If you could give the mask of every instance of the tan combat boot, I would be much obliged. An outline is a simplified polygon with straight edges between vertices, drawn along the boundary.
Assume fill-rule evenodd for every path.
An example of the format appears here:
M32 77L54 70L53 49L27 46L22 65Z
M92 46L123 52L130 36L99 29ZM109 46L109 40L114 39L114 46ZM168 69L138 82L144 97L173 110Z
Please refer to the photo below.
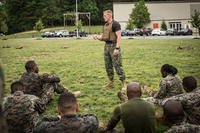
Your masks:
M114 85L114 81L110 80L108 80L110 81L103 86L101 87L104 89L108 88L112 88Z
M122 81L121 85L121 89L122 91L126 91L127 90L127 86L125 81L126 80Z

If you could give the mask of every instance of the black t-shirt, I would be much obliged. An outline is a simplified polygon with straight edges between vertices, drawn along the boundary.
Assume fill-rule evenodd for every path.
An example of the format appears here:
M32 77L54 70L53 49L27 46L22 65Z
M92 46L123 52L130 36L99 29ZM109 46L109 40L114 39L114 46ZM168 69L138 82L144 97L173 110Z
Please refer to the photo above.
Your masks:
M112 25L112 30L113 32L117 32L117 31L121 30L121 27L119 23L120 22L114 21Z

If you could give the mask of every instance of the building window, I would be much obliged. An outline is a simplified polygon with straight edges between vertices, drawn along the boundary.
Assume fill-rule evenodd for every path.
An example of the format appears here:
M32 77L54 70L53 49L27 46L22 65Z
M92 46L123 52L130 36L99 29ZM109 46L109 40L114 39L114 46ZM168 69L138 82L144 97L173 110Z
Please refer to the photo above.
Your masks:
M153 23L153 29L158 28L158 23Z
M182 29L182 27L181 22L169 22L170 29L174 29L178 30L178 31Z

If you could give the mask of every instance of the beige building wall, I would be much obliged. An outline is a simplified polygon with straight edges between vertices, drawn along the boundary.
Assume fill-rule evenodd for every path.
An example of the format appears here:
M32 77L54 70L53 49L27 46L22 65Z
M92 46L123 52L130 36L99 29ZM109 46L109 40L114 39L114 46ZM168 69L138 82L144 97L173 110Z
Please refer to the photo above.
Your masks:
M150 15L151 20L167 20L184 19L189 19L190 17L190 5L187 3L177 3L179 4L171 3L157 3L153 4L153 3L151 4L146 4L147 8L148 7Z
M198 10L200 10L200 2L190 2L192 3L184 2L178 2L174 3L170 2L171 3L161 2L150 2L145 4L148 8L150 15L150 17L151 23L146 26L147 27L155 28L154 27L156 23L158 26L158 28L160 28L162 20L164 20L166 23L168 28L177 28L178 26L178 29L187 27L192 28L190 22L189 24L191 14L193 13L195 9ZM122 3L113 3L113 7L114 17L115 20L120 22L122 29L125 29L129 18L130 12L131 14L133 7L134 9L134 3L126 3L120 2Z
M191 16L194 12L194 10L198 10L196 11L200 12L200 2L198 3L196 3L192 4L194 3L190 4L190 10Z

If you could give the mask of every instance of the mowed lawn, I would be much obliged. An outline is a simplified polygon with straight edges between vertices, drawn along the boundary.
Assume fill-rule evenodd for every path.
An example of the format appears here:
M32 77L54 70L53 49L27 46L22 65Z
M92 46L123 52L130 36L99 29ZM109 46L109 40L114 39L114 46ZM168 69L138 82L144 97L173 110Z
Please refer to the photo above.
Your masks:
M61 79L61 83L72 91L81 90L81 95L78 99L80 106L79 113L83 114L90 113L96 114L101 122L105 124L111 116L113 109L117 104L121 103L117 97L117 93L120 88L120 83L116 74L115 77L115 85L114 89L104 90L100 87L107 81L107 76L104 67L103 53L104 43L99 41L82 39L49 39L45 40L21 39L11 39L7 40L0 40L0 58L4 68L6 79L6 93L10 94L10 84L19 79L23 72L25 72L24 65L27 60L35 60L39 67L41 73L56 73ZM125 40L122 40L121 44L123 61L123 65L126 75L126 82L136 81L142 84L147 84L149 89L154 90L159 89L159 83L162 78L160 73L160 69L163 64L168 63L173 65L178 68L178 73L181 78L190 75L194 76L200 83L200 41L192 39L165 39L161 40L157 39L156 40L150 39L129 39ZM56 115L56 101L59 95L55 94L55 97L52 103L48 106L48 110L43 115ZM15 49L21 46L23 46L23 49ZM1 48L9 45L10 48ZM183 48L180 51L179 47Z

